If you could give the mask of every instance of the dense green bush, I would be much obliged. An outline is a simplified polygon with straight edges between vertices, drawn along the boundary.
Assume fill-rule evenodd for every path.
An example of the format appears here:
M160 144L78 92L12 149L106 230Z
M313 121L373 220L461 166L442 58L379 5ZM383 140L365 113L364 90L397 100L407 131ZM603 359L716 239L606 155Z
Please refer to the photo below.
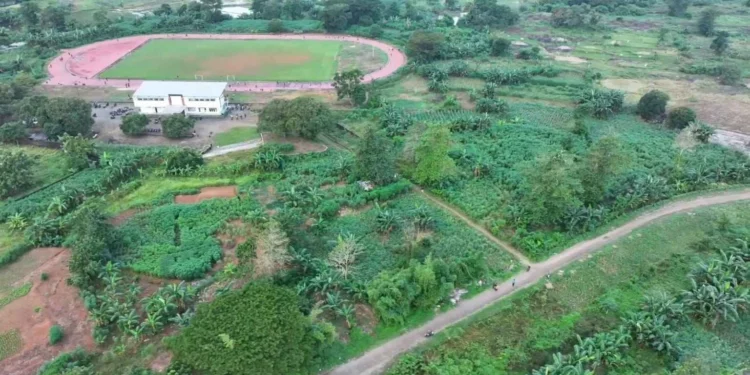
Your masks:
M61 375L74 374L73 369L76 368L87 368L92 364L93 356L80 348L73 351L60 354L57 357L41 366L37 373L39 375Z
M269 131L284 136L298 136L309 139L315 139L319 133L330 128L334 121L333 114L327 105L312 97L299 97L291 100L277 99L272 100L262 111L259 116L258 128L262 131Z
M724 63L719 69L719 80L722 84L727 85L736 85L741 82L742 74L742 70L740 66L736 64L730 63Z
M696 120L696 113L691 109L687 107L678 107L673 109L668 113L666 123L670 128L677 129L681 129L685 128L692 122Z
M667 102L669 101L669 97L667 94L657 90L652 90L641 97L638 103L636 111L643 119L649 121L660 120L665 116Z
M171 115L162 121L162 128L165 137L176 139L190 136L194 128L196 120L181 114L174 114L176 115Z
M123 119L120 128L123 133L127 135L138 135L142 134L149 122L148 118L146 115L139 113L130 113L123 117Z
M33 183L33 169L36 165L35 160L23 152L0 151L0 199L2 199L22 191Z
M64 333L62 328L58 325L54 325L50 328L49 333L49 344L54 345L58 343L63 339Z
M624 92L617 90L611 90L595 88L589 88L581 91L578 95L577 102L579 105L579 109L596 117L601 119L605 119L613 115L618 113L622 110L624 101Z
M241 290L227 293L219 297L211 303L200 305L191 323L170 345L175 355L176 360L211 374L229 374L252 373L275 375L299 374L306 373L313 353L313 339L309 320L299 311L297 294L290 289L262 283L250 283Z
M166 156L165 161L165 170L168 174L177 175L182 175L198 168L203 165L204 161L201 155L196 150L190 149L178 149L170 151Z

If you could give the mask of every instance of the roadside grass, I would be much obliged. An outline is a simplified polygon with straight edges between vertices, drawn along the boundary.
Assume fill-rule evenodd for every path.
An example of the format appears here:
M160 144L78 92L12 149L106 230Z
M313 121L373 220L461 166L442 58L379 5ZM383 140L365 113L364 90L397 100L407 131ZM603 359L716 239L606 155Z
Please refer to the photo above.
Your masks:
M443 355L465 357L477 346L484 347L495 357L507 364L508 374L524 374L550 361L552 354L559 351L568 352L576 342L576 335L586 336L616 327L627 312L637 309L646 294L659 291L676 292L688 285L687 273L701 260L714 254L698 253L691 245L704 237L705 231L713 227L719 218L726 217L738 225L750 225L750 202L739 202L672 215L633 232L627 237L607 246L599 252L552 276L549 289L541 282L518 293L508 299L495 304L442 333L433 341L416 351L428 357ZM719 344L740 353L748 352L748 348L737 347L734 343L746 343L732 329L721 327L714 332L696 324L680 334L694 346L699 346L693 336L706 338L711 345ZM635 347L627 353L633 357L629 364L636 373L647 374L660 373L664 367L663 358ZM746 317L738 326L750 327Z
M0 224L0 257L9 249L13 246L23 241L23 235L18 232L11 232L7 224Z
M337 67L336 58L343 43L335 41L288 40L181 40L157 39L150 41L110 68L100 74L100 78L121 78L162 80L194 80L196 75L202 75L204 80L225 80L228 75L243 81L289 81L304 82L327 81L333 77Z
M32 286L32 282L27 282L20 286L15 288L7 295L3 296L0 300L0 309L9 304L15 300L22 297L26 295L30 292Z
M10 357L15 354L21 349L23 345L23 341L20 334L20 331L17 329L1 333L0 334L0 361Z
M216 146L222 146L245 142L250 140L255 139L260 137L259 133L256 127L235 127L225 132L219 133L215 135Z
M174 195L186 193L196 193L200 188L214 186L241 185L250 183L257 180L257 174L245 175L247 176L233 177L150 177L146 178L133 190L122 196L113 196L107 209L108 213L115 214L131 208L151 206L157 204L165 204L172 203L174 199Z

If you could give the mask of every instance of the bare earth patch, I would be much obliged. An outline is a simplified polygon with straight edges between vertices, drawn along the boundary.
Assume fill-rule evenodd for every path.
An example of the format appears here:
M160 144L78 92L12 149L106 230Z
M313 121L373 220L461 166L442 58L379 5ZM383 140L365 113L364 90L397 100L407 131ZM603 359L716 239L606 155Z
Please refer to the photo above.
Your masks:
M205 60L201 58L201 70L196 74L213 75L218 71L232 75L239 75L258 72L269 67L290 66L303 64L310 60L311 56L304 54L285 54L281 53L269 54L249 54L244 53L235 55L231 58L221 57L213 58Z
M91 333L92 327L87 318L87 312L76 288L65 283L69 276L68 267L69 252L61 248L41 248L33 250L27 255L31 258L39 257L41 252L45 257L52 252L54 256L24 277L24 281L33 281L33 286L29 294L12 302L0 310L0 332L18 329L23 342L23 347L19 353L1 362L2 375L21 375L34 374L43 363L53 358L62 352L72 350L79 346L89 350L95 348ZM56 324L63 328L65 335L62 341L54 346L48 345L49 329ZM49 276L46 281L40 281L41 272Z
M193 204L201 202L205 200L216 198L235 198L237 195L237 186L223 186L221 187L210 187L202 188L200 193L191 195L179 195L175 197L175 203L180 204Z
M557 61L561 61L570 63L575 64L583 64L588 63L588 61L584 59L570 55L554 55L554 59Z
M695 110L700 120L718 128L746 134L750 134L750 124L747 120L750 116L750 97L746 89L719 85L714 80L703 80L687 81L662 79L652 80L618 79L608 79L601 82L605 87L625 91L627 100L632 103L636 103L642 95L651 90L658 89L668 94L671 98L669 103L670 107L685 106Z

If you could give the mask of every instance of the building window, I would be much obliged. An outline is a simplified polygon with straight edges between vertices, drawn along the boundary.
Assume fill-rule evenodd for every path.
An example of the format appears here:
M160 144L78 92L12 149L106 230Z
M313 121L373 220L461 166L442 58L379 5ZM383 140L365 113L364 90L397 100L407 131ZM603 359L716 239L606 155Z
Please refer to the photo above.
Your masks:
M196 108L194 107L189 107L186 109L190 112L195 112Z
M216 100L214 99L210 99L211 102L214 102Z
M209 108L209 112L215 112L218 110L215 108Z

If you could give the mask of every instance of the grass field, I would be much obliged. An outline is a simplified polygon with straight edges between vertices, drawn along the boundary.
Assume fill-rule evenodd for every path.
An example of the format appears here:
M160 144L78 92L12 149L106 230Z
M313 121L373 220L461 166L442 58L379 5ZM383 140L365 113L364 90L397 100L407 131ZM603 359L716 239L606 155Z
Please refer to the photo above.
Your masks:
M248 141L254 139L259 138L259 134L256 127L236 127L222 133L220 133L215 136L216 146L223 146Z
M204 80L225 80L229 74L237 80L254 81L299 81L310 82L331 80L337 68L337 56L341 48L341 43L334 41L250 40L175 40L161 39L150 41L110 68L100 74L100 78L118 78L164 80L194 80L196 75L202 75Z

